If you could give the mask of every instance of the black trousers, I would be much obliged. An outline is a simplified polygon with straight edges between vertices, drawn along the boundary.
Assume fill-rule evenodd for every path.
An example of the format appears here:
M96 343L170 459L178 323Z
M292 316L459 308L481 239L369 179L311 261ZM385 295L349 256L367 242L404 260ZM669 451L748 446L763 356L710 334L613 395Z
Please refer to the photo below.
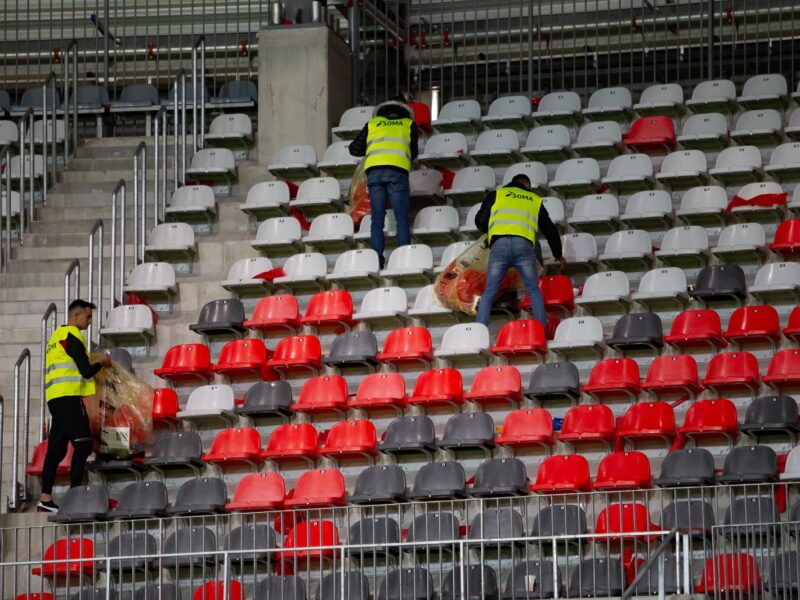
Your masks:
M82 397L78 396L65 396L50 400L47 405L52 418L48 441L48 448L44 462L42 480L42 493L50 494L55 481L58 465L66 456L69 444L73 444L73 455L71 463L70 482L71 487L76 487L81 485L83 481L85 465L88 458L92 451L93 446L89 421Z

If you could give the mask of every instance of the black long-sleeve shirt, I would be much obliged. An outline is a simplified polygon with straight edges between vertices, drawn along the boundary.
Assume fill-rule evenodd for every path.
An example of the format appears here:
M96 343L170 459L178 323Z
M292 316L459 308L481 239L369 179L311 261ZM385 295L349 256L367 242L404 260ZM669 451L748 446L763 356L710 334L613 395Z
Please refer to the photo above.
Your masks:
M69 334L66 339L65 350L68 356L73 359L81 375L84 379L88 379L92 378L101 370L102 366L100 363L91 363L88 355L82 342L75 335Z
M556 227L550 218L546 209L542 204L538 216L538 229L545 237L551 249L553 255L556 260L560 259L562 255L562 246L559 233ZM487 194L481 205L479 210L475 217L475 225L480 232L485 234L488 233L491 210L496 197L496 191L494 190ZM524 190L525 188L512 183L505 187L514 187Z

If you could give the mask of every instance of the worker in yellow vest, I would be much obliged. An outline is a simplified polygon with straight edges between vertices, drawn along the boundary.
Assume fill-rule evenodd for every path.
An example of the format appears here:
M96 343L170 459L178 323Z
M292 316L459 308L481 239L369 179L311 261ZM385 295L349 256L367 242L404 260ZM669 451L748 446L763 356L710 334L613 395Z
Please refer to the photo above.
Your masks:
M74 448L70 473L71 487L77 487L83 483L85 464L93 448L89 421L83 401L84 396L95 394L94 376L104 367L110 366L111 360L107 354L99 363L90 363L87 342L82 333L92 322L94 304L78 299L69 304L67 324L57 328L48 342L46 350L45 377L45 396L51 420L47 451L43 468L41 498L36 508L41 512L58 512L58 506L53 502L52 491L58 465L66 455L70 442Z
M506 272L513 267L520 275L530 299L532 315L546 327L547 321L543 299L538 283L535 246L539 232L546 238L554 256L563 268L566 264L559 234L539 196L532 192L530 179L525 174L517 174L508 185L488 193L475 217L475 225L481 233L487 234L490 248L485 289L479 303L477 321L488 326L491 314L491 308Z
M396 237L398 246L410 244L410 196L409 173L418 151L418 131L413 119L413 112L409 106L396 100L383 103L375 109L375 115L365 126L348 148L352 156L366 156L365 169L367 177L371 214L371 246L378 255L381 269L385 265L384 252L385 245L384 234L385 217L388 201L394 213L397 228Z

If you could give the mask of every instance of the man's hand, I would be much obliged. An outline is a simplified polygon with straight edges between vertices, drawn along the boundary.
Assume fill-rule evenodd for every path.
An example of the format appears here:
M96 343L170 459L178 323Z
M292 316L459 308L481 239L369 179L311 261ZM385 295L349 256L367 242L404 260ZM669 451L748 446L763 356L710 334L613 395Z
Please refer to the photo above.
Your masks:
M111 366L112 362L110 355L106 354L104 354L100 362L100 363L103 367L107 368Z
M566 268L568 263L567 262L566 257L562 256L558 259L560 271L562 271L563 272Z

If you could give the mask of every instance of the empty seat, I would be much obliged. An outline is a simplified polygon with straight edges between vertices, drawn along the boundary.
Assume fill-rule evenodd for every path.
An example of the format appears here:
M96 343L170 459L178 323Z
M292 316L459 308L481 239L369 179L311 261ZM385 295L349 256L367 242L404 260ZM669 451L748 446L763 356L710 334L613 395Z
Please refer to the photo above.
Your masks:
M535 517L530 534L535 537L574 536L579 536L587 533L587 520L585 512L581 505L572 503L557 503L542 508Z
M331 134L338 137L343 140L349 140L355 138L374 115L375 107L371 106L357 106L345 110L340 117L338 126L331 127Z
M262 222L257 231L255 240L251 241L251 246L262 254L288 250L294 252L301 248L301 226L298 220L293 217L272 217Z
M573 151L578 155L601 159L614 157L622 152L622 133L619 123L612 121L594 121L581 126L576 143L572 145Z
M540 162L532 161L520 162L510 166L504 173L502 181L502 186L507 186L517 174L522 174L527 175L531 183L531 190L539 194L544 194L547 189L547 184L548 178L546 166Z
M727 343L722 336L720 316L714 310L704 309L698 310L689 310L678 314L673 322L669 335L664 337L665 342L683 350L698 347L704 348L710 346L712 350L725 347Z
M413 488L409 495L409 500L440 500L465 498L466 477L463 466L457 462L431 462L422 466L416 475Z
M333 177L319 177L308 179L302 182L297 191L296 198L290 201L290 207L300 210L305 215L317 215L321 213L335 213L326 215L321 215L312 221L311 228L304 240L306 244L319 246L330 237L332 242L341 238L348 243L354 232L353 222L349 215L338 213L342 206L340 183ZM328 246L333 249L334 245Z
M739 554L719 554L707 560L699 583L695 587L695 592L718 596L730 596L735 594L742 597L751 595L757 590L763 589L758 564L749 554L741 553Z
M426 370L417 378L412 395L408 397L407 404L416 405L423 409L427 406L436 406L447 405L455 407L463 403L463 386L460 372L452 368Z
M710 256L708 238L706 230L700 226L690 225L670 229L663 238L660 249L655 252L656 258L670 266L704 266L708 261Z
M57 513L48 517L48 521L58 523L80 523L105 520L109 504L108 491L104 485L87 485L70 488L62 499Z
M632 97L629 89L624 87L608 87L595 90L590 97L587 107L582 110L583 116L590 121L610 119L621 122L629 119L632 114Z
M283 502L286 509L301 509L342 506L346 503L346 494L344 478L339 470L322 468L322 469L307 470L301 474L294 488Z
M662 463L660 476L653 481L657 487L683 487L715 485L715 469L713 456L708 450L701 448L676 449L667 455Z
M230 558L232 563L239 564L249 562L261 562L271 557L268 551L277 547L275 532L269 525L249 523L232 529L226 538L223 549L231 552ZM253 552L241 552L250 550Z
M325 285L325 279L327 272L327 262L324 254L316 252L312 253L295 254L289 257L283 266L284 275L276 278L272 281L276 287L301 291L308 289L323 289Z
M380 276L399 283L421 279L428 282L434 266L432 252L429 246L421 244L412 244L397 248L390 255L386 269L380 272Z
M420 163L433 168L441 167L448 169L459 168L469 163L469 152L466 138L461 132L435 134L427 139L423 153L416 158Z
M726 526L723 530L725 535L734 539L740 539L744 536L759 536L763 538L777 533L777 526L768 524L780 523L780 516L775 501L771 496L760 495L743 497L733 499L726 512L724 522Z
M659 440L664 441L669 449L677 435L676 431L674 413L671 405L665 402L641 402L629 407L618 424L617 435L619 439L632 442Z
M516 131L512 129L494 129L480 133L474 148L469 155L476 163L492 166L498 166L509 165L521 159L521 155L519 151L519 138Z
M534 319L509 321L503 325L497 335L496 342L490 349L492 354L508 358L532 356L544 356L547 352L544 328L539 322Z
M544 162L557 162L571 155L570 147L571 143L569 131L564 125L553 124L534 127L528 135L525 145L520 151L527 159Z
M800 174L800 160L797 156L800 151L800 142L795 142L797 141L778 145L772 152L769 163L764 169L766 174L776 178L779 181L797 181Z
M729 400L722 398L713 398L696 401L689 408L684 419L684 424L679 428L679 432L688 438L696 440L722 437L732 442L738 435L738 419L735 405Z
M184 526L169 534L163 543L162 552L174 555L164 558L162 564L168 568L178 568L193 565L197 566L206 564L211 562L217 549L216 536L210 528L197 526Z
M798 555L796 551L780 552L770 561L768 568L768 576L766 582L766 587L774 593L779 594L781 590L785 590L791 593L796 593L800 587L800 574L798 574Z
M581 561L576 568L573 568L567 592L569 597L586 597L619 596L626 587L624 567L619 559L611 558L589 558Z
M246 328L264 333L277 331L293 333L300 328L300 321L299 306L296 297L286 294L276 294L261 299L256 305L251 319L242 323Z
M529 483L524 464L517 458L498 458L488 460L480 465L475 475L474 483L470 489L470 494L475 497L519 496L528 494Z
M547 448L554 444L552 416L545 410L540 408L524 408L508 413L504 421L501 432L497 438L497 444L511 448L519 448L535 446L541 446Z
M279 426L272 431L263 454L263 458L277 462L288 462L305 461L312 464L318 457L317 449L318 443L318 437L316 429L310 423L299 423L295 424L286 424Z
M142 556L158 554L156 539L150 533L138 531L136 532L123 533L109 540L106 550L106 557L113 558L108 564L110 571L109 575L126 570L134 571L152 568L154 560L150 558L139 558ZM98 569L105 570L107 564L104 562L98 565ZM101 598L105 598L105 590L97 590L102 592ZM118 558L128 556L135 558Z
M764 378L765 383L780 392L795 389L800 385L800 350L794 349L787 349L780 351L773 355Z
M405 381L401 373L376 373L365 376L360 382L355 397L350 399L349 406L353 408L362 409L368 411L391 408L397 411L401 411L405 405L406 400L405 389ZM357 332L362 334L366 332Z
M257 512L282 508L285 495L285 484L283 479L278 473L272 472L256 473L249 474L242 478L236 487L232 501L225 505L226 510L240 512Z
M735 344L740 349L751 343L768 341L774 347L780 340L780 324L777 311L771 306L764 305L738 307L730 317L727 328L723 335L726 340Z
M789 121L787 125L784 129L785 135L792 140L797 141L800 137L800 111L794 110L789 118Z
M326 150L321 161L316 165L320 170L333 177L350 177L355 170L360 159L351 155L349 148L350 141L338 141L332 143Z
M610 397L625 395L634 403L640 391L640 376L638 364L633 358L608 358L597 363L592 367L587 384L582 387L582 391L599 400Z
M245 331L244 323L245 319L244 307L240 299L223 299L209 302L204 305L199 314L197 322L189 325L189 329L204 336L211 337L221 335L239 335Z
M117 497L117 507L107 513L110 517L116 520L129 519L140 519L153 518L165 516L168 503L167 488L161 481L136 481L125 486Z
M289 179L291 180L315 176L317 173L316 165L317 161L316 153L313 146L309 145L290 145L279 148L272 163L267 166L267 169L276 177L280 179Z
M309 335L299 335L282 339L276 346L271 359L267 365L285 375L298 372L303 373L310 371L313 375L322 369L320 340L315 336Z
M463 100L454 100L446 103L442 106L438 116L431 124L435 131L440 132L470 132L480 129L481 108L477 100L469 99Z
M100 336L120 343L124 343L132 338L139 340L147 347L155 333L152 310L147 305L124 305L112 308L107 317L105 324L100 330Z
M155 86L148 84L135 84L125 86L121 91L118 100L111 102L110 110L112 113L117 112L140 112L157 111L160 107L160 99L158 90Z
M212 182L229 186L236 180L236 168L233 153L227 148L199 149L192 157L191 164L186 170L187 182ZM170 204L174 204L174 198Z
M681 135L677 137L677 142L683 147L689 149L697 149L705 151L721 150L730 144L730 139L728 131L728 122L725 115L717 113L704 113L690 116L683 124Z
M495 446L494 436L495 432L495 424L490 414L481 412L473 412L456 414L448 419L441 439L438 444L441 448L449 449L453 451L465 449L481 449L487 452Z
M325 279L345 287L366 285L371 287L378 282L379 258L376 252L371 249L357 249L344 252L337 257L333 271L326 275Z
M352 298L348 292L343 290L317 292L308 302L305 315L301 319L301 324L313 327L318 331L331 327L340 332L343 328L348 329L353 325L353 305Z
M706 304L713 302L728 302L732 301L739 305L746 299L747 293L744 271L738 264L710 265L702 269L697 277L696 283L690 291L690 296Z
M582 270L595 271L597 264L597 246L595 237L591 234L583 232L584 233L570 233L562 236L561 239L563 251L563 256L568 260L568 272L572 270L580 271Z
M187 480L179 489L173 506L168 510L169 514L177 516L186 515L210 515L226 512L225 507L227 500L227 494L225 484L222 479L215 477L203 477Z
M408 527L406 541L411 542L428 542L430 546L437 546L436 542L442 542L451 541L459 539L459 523L453 513L449 512L433 510L422 515L415 517Z
M244 464L254 467L261 464L261 436L256 428L237 428L222 429L214 438L209 452L202 457L204 461L223 469L227 466L232 466Z
M680 189L703 184L707 179L707 164L705 154L699 150L679 150L666 156L662 164L660 172L656 176L657 181L672 189Z
M531 115L531 101L526 95L514 95L512 96L501 96L492 101L486 115L481 117L481 121L486 128L495 128L510 127L519 129L529 124Z
M161 585L155 583L151 584L148 584L138 588L133 595L133 600L154 600L163 598L176 600L180 598L180 594L175 584L169 583L162 583Z
M602 183L613 191L620 194L646 190L654 186L654 172L651 158L646 154L636 153L634 154L626 154L615 157L609 164L606 175L602 179Z
M591 481L588 461L581 455L574 454L572 455L559 455L546 458L540 465L537 471L535 481L530 487L531 491L541 494L563 494L585 492L591 490ZM536 530L537 523L535 521L533 535L559 535L559 533L553 534ZM584 530L577 533L585 533L585 519L584 522Z
M783 471L780 475L780 479L783 480L795 481L800 479L800 449L796 445L789 453L786 459ZM796 504L792 512L792 516L790 520L794 521L798 510Z
M509 572L505 588L501 596L502 600L528 600L550 598L555 597L557 591L561 596L563 584L561 569L550 560L534 560L515 564Z
M369 596L369 582L366 576L359 571L353 570L346 571L338 571L324 575L321 580L315 596L315 600L368 600ZM273 594L273 599L277 596ZM341 594L344 589L344 595Z
M617 269L621 271L637 271L649 268L653 261L653 250L652 241L647 231L635 229L615 232L608 238L603 253L599 256L599 260L612 270Z
M715 392L735 391L744 388L754 394L758 390L760 383L760 377L757 360L754 355L748 352L725 352L716 355L709 362L705 377L702 381L703 385Z
M591 194L599 190L600 182L600 173L599 166L596 160L592 158L577 158L566 160L559 165L553 180L550 181L550 188L558 192L568 196Z
M448 241L453 241L458 238L459 219L458 210L452 206L428 206L421 209L415 217L411 234L422 242L441 243Z
M712 249L712 253L723 261L740 264L746 262L762 262L766 255L766 236L763 226L757 223L738 223L726 227L720 234L716 247Z
M566 400L577 401L580 397L580 380L577 367L569 362L556 362L539 365L532 373L529 384L525 391L524 395L540 402L546 402L552 400Z
M197 423L201 423L209 420L222 421L232 425L236 420L234 413L235 402L233 389L227 385L206 385L192 390L183 410L176 413L178 418Z
M409 175L410 194L412 199L423 201L425 200L432 201L441 200L443 192L442 183L442 174L437 170L433 168L425 168L412 171Z
M484 598L488 600L498 600L498 590L497 577L494 569L486 564L468 564L465 570L466 578L464 582L461 581L462 567L456 567L445 575L440 594L441 600L463 600Z
M591 313L610 306L619 308L622 312L627 312L630 306L630 285L627 275L621 271L606 271L591 275L586 279L581 296L575 299L575 304L582 307Z
M728 205L728 198L724 188L717 186L707 186L703 187L695 187L688 190L683 195L680 206L676 213L678 219L691 225L701 225L720 224L724 223L724 215Z
M651 487L652 483L649 458L641 452L615 452L605 456L601 461L598 467L597 475L593 484L593 489L602 491L627 490Z
M577 231L585 231L595 233L605 233L616 230L619 225L619 204L617 198L610 194L597 194L584 196L578 199L574 206L572 216L566 220L570 226Z
M767 446L743 446L732 449L726 456L722 473L719 477L719 483L761 483L778 481L778 470L777 457L774 450Z
M608 406L600 404L583 404L569 409L564 416L561 429L557 436L559 441L574 445L603 443L609 448L615 438L615 418L611 410Z
M400 568L389 571L382 581L377 594L377 600L432 600L434 596L434 586L432 577L426 569L419 567Z
M614 502L605 506L599 513L595 526L596 542L640 541L645 542L652 539L656 536L644 535L631 535L658 531L659 527L651 522L647 506L640 502Z
M567 125L572 125L581 120L581 104L580 97L577 93L570 91L562 91L545 94L540 100L536 111L532 116L535 122L540 123L559 123Z
M229 342L222 348L218 362L211 368L215 373L219 373L229 379L236 377L256 377L263 380L271 380L277 378L276 374L269 369L266 365L270 353L262 340L255 338L248 338Z
M387 554L397 554L398 550L397 545L400 541L400 529L395 519L381 516L364 518L352 525L349 530L348 540L351 545L362 545L367 547L352 551L356 558L367 557L371 555L378 557Z
M515 538L525 537L523 518L517 510L510 508L491 507L484 510L475 516L470 523L467 539L472 540L502 540L506 538ZM522 474L524 479L524 470L523 466ZM491 464L488 462L483 465Z
M46 99L49 111L62 105L62 101L60 92L57 85L55 91L55 103L52 102L53 97L49 89L45 92L44 85L27 89L23 92L19 105L13 105L10 110L14 113L22 113L17 116L22 116L28 108L34 108L34 114L41 114Z
M248 108L254 106L258 100L258 92L255 82L248 80L234 80L225 82L219 89L217 95L210 100L210 105L221 105L227 108L239 107L242 108Z
M459 231L462 237L472 239L479 237L480 233L477 228L475 221L475 219L480 209L481 204L479 203L473 205L469 210L464 220L464 224L459 227ZM444 268L440 262L440 267L436 270L440 271ZM450 245L461 244L466 242L456 242Z
M652 309L664 303L678 306L683 309L689 302L686 277L683 269L676 267L654 269L646 272L640 281L638 291L631 294L631 299L647 308Z
M175 295L177 288L174 269L170 264L163 262L141 263L134 267L129 276L125 291L146 297L153 296L166 297L168 301Z
M349 367L364 367L371 368L377 364L376 356L378 351L377 340L374 333L367 331L353 331L340 334L334 339L329 354L322 359L326 365L343 369Z
M561 321L556 329L553 340L549 345L549 349L556 354L567 356L575 351L584 350L592 350L598 357L602 355L605 345L602 324L596 317L587 316L585 317L572 317Z
M800 307L796 306L790 314L787 322L787 326L783 329L783 333L786 338L791 340L796 343L800 343Z
M220 115L214 118L209 127L208 133L204 136L204 140L209 146L240 150L251 148L254 142L253 137L252 123L250 117L244 114L237 113Z
M687 394L691 400L703 389L699 382L698 371L696 361L691 355L681 355L658 356L648 367L645 379L642 383L642 389L651 393L657 397L662 394Z
M374 465L362 470L358 475L355 484L353 494L348 497L348 502L355 504L377 504L401 502L405 501L407 492L405 472L399 465Z
M716 166L708 172L713 177L720 180L726 185L740 185L752 181L758 181L761 177L761 152L754 146L735 146L726 149L718 154Z
M780 114L775 109L757 109L745 111L737 117L735 125L730 135L738 144L743 145L751 144L755 146L774 145L782 139L782 123Z
M632 123L629 131L624 140L625 146L633 151L648 154L662 154L674 150L676 145L675 132L675 127L672 120L668 117L662 116L652 116L638 119Z
M288 532L284 540L283 551L277 554L278 560L301 561L331 559L334 555L333 547L339 545L339 532L333 521L313 519L299 522ZM302 550L294 550L294 548L307 548Z
M649 86L642 92L639 102L633 106L633 110L639 114L644 116L657 115L664 115L672 117L679 116L684 113L684 108L683 104L684 100L683 89L680 84L674 83L667 84L657 84Z
M657 351L663 347L663 333L661 319L655 313L637 313L629 315L623 315L615 324L612 336L607 342L609 347L622 352L647 348Z
M92 577L94 572L93 559L95 555L95 546L92 540L85 537L70 537L66 538L58 538L46 548L42 556L42 560L47 562L31 569L31 574L38 576L69 578L85 576ZM69 558L76 559L89 559L79 562L70 562Z
M170 348L164 356L161 368L155 369L154 375L171 382L192 381L199 380L205 384L213 378L213 373L211 368L210 353L208 347L203 344L182 344Z
M408 301L405 290L400 287L381 287L369 291L364 297L359 311L353 315L355 321L378 321L393 320L402 323L406 321Z
M484 325L479 323L471 323L469 324L457 324L452 326L445 331L439 350L435 351L434 356L438 358L455 361L465 358L476 358L484 364L488 364L490 340L488 328Z
M731 80L725 79L716 80L702 81L694 87L691 98L686 101L686 107L691 111L697 113L709 113L722 112L726 113L735 112L737 107L736 98L736 86Z
M328 431L324 441L319 448L320 455L342 460L343 459L358 457L366 457L371 460L376 454L376 447L377 441L375 427L371 421L365 420L350 420L337 423Z
M270 280L260 277L273 269L272 261L265 257L255 257L237 260L229 269L227 279L221 282L221 286L232 293L237 297L263 297L270 285Z
M303 384L297 402L291 406L292 410L313 414L319 412L345 412L347 408L348 394L346 379L339 375L323 375L307 379Z
M433 360L432 340L429 330L423 327L410 327L392 330L386 338L382 352L377 357L380 362L396 365L421 363L427 367Z
M423 453L430 456L436 449L436 441L433 423L428 416L410 416L408 417L401 417L390 422L386 430L383 440L379 443L378 448L381 452L394 455L399 455L411 453Z
M785 77L779 74L753 75L744 84L741 95L737 99L738 103L746 109L769 108L783 109L788 101L788 86Z
M773 241L769 246L772 251L780 256L785 260L794 260L800 253L800 219L792 219L781 222L775 232Z
M688 533L694 536L705 536L710 534L715 523L714 509L708 502L700 499L686 500L681 499L673 502L664 507L661 514L661 527L665 529L677 529L683 533Z
M486 192L495 187L495 175L493 169L489 166L469 166L461 169L455 173L451 186L446 192L447 196L457 201L467 202L471 200L478 201L482 199ZM466 223L470 223L469 218Z

